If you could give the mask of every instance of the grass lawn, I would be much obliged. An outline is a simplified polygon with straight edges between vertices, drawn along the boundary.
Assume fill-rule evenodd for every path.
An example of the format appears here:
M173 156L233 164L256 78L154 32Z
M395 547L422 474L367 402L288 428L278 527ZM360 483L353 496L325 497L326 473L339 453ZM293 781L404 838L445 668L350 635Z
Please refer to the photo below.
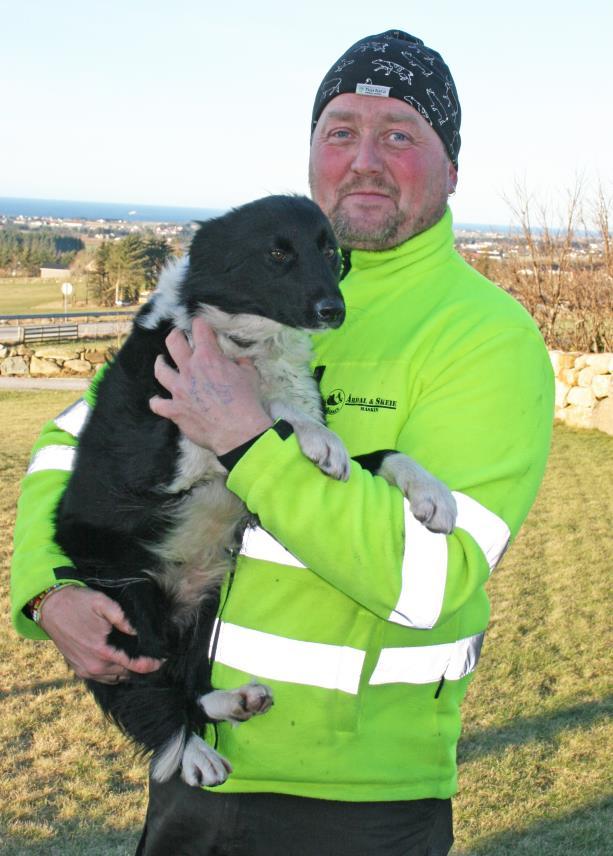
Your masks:
M0 277L0 315L32 313L36 314L51 313L60 313L64 311L64 298L61 292L61 286L63 279L54 280L31 277ZM67 312L73 312L80 311L86 308L92 311L105 308L97 305L91 298L88 302L85 277L78 278L70 277L74 290L67 302Z
M542 492L520 536L490 581L492 620L478 671L464 707L464 735L460 749L460 793L455 802L457 856L605 854L611 851L606 799L612 771L607 748L611 687L608 681L610 536L613 513L613 438L596 432L580 432L557 425L550 464ZM0 643L0 740L5 750L0 756L0 852L5 856L46 854L107 856L133 853L144 813L146 768L133 757L113 728L104 725L91 699L72 678L51 645L18 639L8 625L8 571L3 575L0 604L6 622ZM4 432L2 463L4 486L0 499L0 559L7 570L17 488L33 441L43 421L74 401L75 393L29 392L0 393L0 410Z

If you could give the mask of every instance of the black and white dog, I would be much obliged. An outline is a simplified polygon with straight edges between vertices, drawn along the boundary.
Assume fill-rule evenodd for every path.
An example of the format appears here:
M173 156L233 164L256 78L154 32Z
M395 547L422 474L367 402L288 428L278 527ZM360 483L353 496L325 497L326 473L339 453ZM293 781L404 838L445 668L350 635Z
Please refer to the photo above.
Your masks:
M348 479L349 460L341 440L324 426L319 390L309 371L311 352L309 332L340 326L346 313L339 288L340 256L331 227L317 205L304 197L274 196L253 202L199 226L186 259L173 262L163 271L155 293L136 318L134 328L100 385L96 405L81 435L75 467L57 512L56 539L85 583L118 601L138 635L134 637L112 630L108 641L132 656L147 655L165 660L160 670L113 685L86 681L102 709L143 751L152 753L152 774L157 781L168 780L180 767L186 783L215 785L224 781L232 767L199 735L208 723L223 720L240 722L267 711L273 702L269 688L255 682L231 691L214 691L210 682L209 645L221 582L231 567L246 527L253 523L243 503L225 487L226 470L212 452L193 444L169 421L153 414L148 405L152 395L169 395L154 379L153 365L158 354L168 355L164 339L175 326L189 333L194 316L203 316L215 330L222 351L232 358L249 356L260 374L263 403L273 419L282 418L292 424L303 452L332 478ZM376 471L405 492L416 516L434 531L451 531L455 518L455 503L447 488L405 456L394 453L373 455Z

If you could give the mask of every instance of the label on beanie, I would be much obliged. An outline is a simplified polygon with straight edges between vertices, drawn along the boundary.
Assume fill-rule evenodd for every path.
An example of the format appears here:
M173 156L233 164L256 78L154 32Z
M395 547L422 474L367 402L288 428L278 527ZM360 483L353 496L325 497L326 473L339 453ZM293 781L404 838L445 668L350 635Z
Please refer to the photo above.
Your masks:
M391 87L379 85L375 85L366 81L365 83L358 83L355 90L356 94L384 97L389 97L389 94Z

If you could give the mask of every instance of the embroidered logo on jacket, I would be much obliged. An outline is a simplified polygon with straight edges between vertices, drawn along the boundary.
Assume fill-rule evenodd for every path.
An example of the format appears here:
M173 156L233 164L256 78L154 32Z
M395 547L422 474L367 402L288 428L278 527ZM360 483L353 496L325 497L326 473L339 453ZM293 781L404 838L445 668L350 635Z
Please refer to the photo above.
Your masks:
M325 401L325 407L327 415L336 414L345 406L359 407L361 411L370 412L379 412L379 410L397 410L397 400L380 397L373 397L354 395L350 393L346 394L344 390L337 388L332 391L327 397Z
M341 410L345 402L345 392L341 389L335 389L330 393L326 399L325 404L326 414L335 414Z

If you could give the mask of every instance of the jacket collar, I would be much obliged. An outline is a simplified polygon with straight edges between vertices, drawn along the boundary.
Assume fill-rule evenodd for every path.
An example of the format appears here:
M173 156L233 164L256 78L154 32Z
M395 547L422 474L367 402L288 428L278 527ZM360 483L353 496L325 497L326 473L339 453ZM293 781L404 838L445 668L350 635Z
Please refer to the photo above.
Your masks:
M400 267L425 265L429 267L446 259L453 249L454 241L451 210L447 208L442 218L434 225L425 231L390 249L380 251L352 250L350 254L351 272L355 273L361 270L367 270L377 267L383 273Z

